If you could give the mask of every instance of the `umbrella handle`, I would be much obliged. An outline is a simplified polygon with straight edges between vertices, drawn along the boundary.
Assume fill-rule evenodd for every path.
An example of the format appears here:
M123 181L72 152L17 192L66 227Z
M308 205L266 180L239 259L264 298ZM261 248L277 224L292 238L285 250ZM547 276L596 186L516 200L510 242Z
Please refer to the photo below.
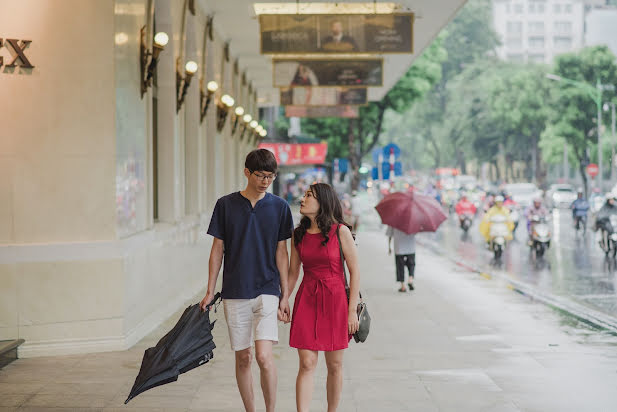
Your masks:
M206 311L209 311L212 306L219 300L219 305L221 300L222 302L221 293L219 292L217 292L214 297L212 301L206 306ZM217 306L215 308L215 313L218 306L218 303Z

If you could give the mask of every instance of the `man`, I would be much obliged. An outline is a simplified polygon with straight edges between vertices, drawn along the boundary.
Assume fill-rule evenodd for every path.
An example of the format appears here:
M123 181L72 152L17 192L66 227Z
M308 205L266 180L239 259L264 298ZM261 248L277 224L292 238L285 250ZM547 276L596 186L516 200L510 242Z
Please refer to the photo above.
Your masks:
M341 20L333 20L330 25L331 31L331 35L325 38L322 44L323 51L328 52L346 52L357 51L357 46L355 40L351 36L343 35L343 26Z
M578 229L582 220L584 225L586 223L588 211L590 207L588 202L583 196L583 192L581 188L577 192L577 199L571 204L572 214L575 224L576 229Z
M599 228L602 232L600 243L601 247L608 253L609 240L608 237L609 234L614 232L617 228L613 227L610 221L610 216L617 214L617 205L615 201L615 194L609 192L606 196L606 201L605 203L598 212L596 216L595 228L596 232Z
M494 196L494 204L486 213L483 218L482 222L480 223L479 230L481 234L485 239L488 245L490 242L490 232L491 220L492 216L501 215L507 218L507 225L509 230L509 234L506 238L507 241L512 240L512 236L511 234L514 227L514 224L510 218L510 213L509 209L504 206L504 198L501 196Z
M473 202L469 201L467 195L463 194L461 198L457 204L456 203L455 211L459 218L460 222L466 214L472 217L476 214L477 209Z
M392 255L392 246L391 248L392 239L394 239L394 247L396 271L396 278L400 285L399 292L406 292L404 278L405 280L405 266L408 270L408 286L410 291L415 290L413 282L415 274L415 234L408 234L392 227L393 226L388 226L386 233L388 237L388 254Z
M538 198L534 198L531 206L527 208L526 213L525 211L525 216L527 220L527 225L528 235L531 242L531 233L532 217L535 216L541 217L545 217L549 214L547 210L542 204L542 199Z
M262 389L267 412L275 411L277 372L273 361L272 346L279 341L277 319L289 321L290 315L287 290L288 267L289 263L286 242L292 235L293 223L290 208L283 199L265 192L276 177L277 163L272 153L264 148L250 152L246 157L244 173L247 179L246 188L218 199L213 213L208 231L214 238L209 261L209 274L206 294L200 304L202 311L213 298L219 271L224 257L222 296L232 349L235 353L236 380L246 412L255 412L251 367L252 359L251 345L255 344L255 356L260 369Z

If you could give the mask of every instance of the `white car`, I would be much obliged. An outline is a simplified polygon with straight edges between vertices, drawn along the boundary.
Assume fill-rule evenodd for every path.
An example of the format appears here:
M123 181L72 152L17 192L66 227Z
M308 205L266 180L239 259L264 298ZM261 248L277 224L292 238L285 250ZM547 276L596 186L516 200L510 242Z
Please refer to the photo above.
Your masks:
M538 189L536 185L532 183L512 183L504 186L504 190L521 208L525 208L531 205L535 198L542 198L542 191Z
M556 208L569 208L573 202L577 199L577 194L575 190L572 185L566 184L552 184L547 194L547 201L549 206Z

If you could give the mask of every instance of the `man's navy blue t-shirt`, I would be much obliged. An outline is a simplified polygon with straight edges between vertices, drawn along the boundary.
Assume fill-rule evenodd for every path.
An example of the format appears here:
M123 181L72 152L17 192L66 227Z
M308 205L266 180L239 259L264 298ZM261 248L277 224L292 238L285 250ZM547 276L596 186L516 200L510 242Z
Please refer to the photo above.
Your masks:
M291 211L287 203L279 197L268 193L252 207L250 200L241 195L239 191L218 199L216 204L207 233L224 241L224 259L222 299L252 299L263 294L280 296L280 276L275 259L278 242L290 238L293 231L293 223Z

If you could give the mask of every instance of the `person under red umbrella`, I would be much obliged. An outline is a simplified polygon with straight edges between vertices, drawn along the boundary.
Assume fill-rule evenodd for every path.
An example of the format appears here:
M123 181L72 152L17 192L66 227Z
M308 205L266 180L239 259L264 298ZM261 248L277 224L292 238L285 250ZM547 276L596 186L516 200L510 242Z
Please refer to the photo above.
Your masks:
M388 236L388 254L392 255L392 240L394 240L394 248L396 272L396 279L400 284L399 292L406 292L407 290L405 286L405 267L408 271L408 279L407 284L410 291L414 291L415 265L415 234L407 234L389 225L385 234Z
M414 290L415 264L415 233L437 230L440 224L447 219L440 205L431 197L419 194L415 192L405 193L400 192L392 193L384 197L375 208L380 215L382 222L389 226L387 234L389 238L389 253L391 254L390 241L394 239L395 262L397 269L397 281L401 283L399 291L405 293L404 268L408 268L409 275L407 284L410 290Z

